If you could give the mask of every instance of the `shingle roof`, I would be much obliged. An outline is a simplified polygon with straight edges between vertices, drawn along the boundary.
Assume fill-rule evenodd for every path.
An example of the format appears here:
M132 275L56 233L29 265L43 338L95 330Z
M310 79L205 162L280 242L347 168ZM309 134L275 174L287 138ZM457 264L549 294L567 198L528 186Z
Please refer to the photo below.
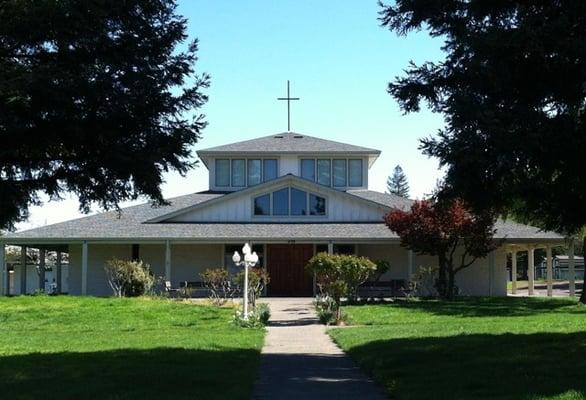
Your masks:
M309 153L321 152L328 153L380 154L379 150L323 139L303 134L291 132L286 132L263 137L200 150L196 153L201 156L214 153Z
M408 210L414 202L413 200L404 198L394 194L383 193L369 190L348 190L347 192L358 197L377 203L384 205L391 208L395 208L403 210Z
M63 243L74 240L140 239L147 240L177 239L203 241L261 240L269 241L274 240L397 240L398 236L382 223L224 223L145 223L145 221L221 196L223 194L197 193L170 199L170 205L154 208L148 203L123 209L119 215L116 211L102 213L74 220L15 233L11 233L1 238L8 243L29 243L34 240L58 242ZM543 232L537 228L508 221L498 221L496 237L526 241L535 240L547 240L562 241L564 237L552 232ZM352 191L351 194L390 207L406 207L411 201L392 195L370 191Z

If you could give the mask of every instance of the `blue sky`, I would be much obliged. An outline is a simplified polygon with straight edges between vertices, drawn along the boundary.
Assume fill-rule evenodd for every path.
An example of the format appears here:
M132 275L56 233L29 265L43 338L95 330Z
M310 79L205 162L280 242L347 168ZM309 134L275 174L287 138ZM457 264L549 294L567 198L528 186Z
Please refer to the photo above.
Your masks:
M370 189L384 191L386 178L398 163L404 168L410 184L412 197L420 198L431 191L440 175L436 161L423 156L418 149L419 138L435 133L442 125L442 118L427 111L404 116L396 103L386 92L387 83L402 73L410 60L417 62L442 59L441 40L430 38L424 31L401 37L380 27L377 20L378 5L375 0L348 0L332 2L303 0L257 1L241 1L182 0L178 11L189 19L189 39L200 38L200 49L197 70L211 74L212 84L207 92L210 100L203 110L209 123L195 149L203 148L285 131L287 127L286 103L275 100L286 94L286 81L290 79L292 95L302 99L292 104L292 130L319 137L380 149L383 153L370 171ZM31 208L31 219L19 225L20 229L66 220L79 216L75 199L69 198L64 201ZM163 192L168 197L207 189L207 170L202 165L183 178L175 174L167 174Z

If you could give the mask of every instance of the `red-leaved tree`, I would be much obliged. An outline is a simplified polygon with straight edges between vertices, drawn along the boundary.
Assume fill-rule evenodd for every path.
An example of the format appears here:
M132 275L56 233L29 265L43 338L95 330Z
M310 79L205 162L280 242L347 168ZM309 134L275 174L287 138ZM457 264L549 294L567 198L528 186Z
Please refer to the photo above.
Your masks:
M436 289L441 297L451 299L456 295L455 284L455 277L457 273L473 264L479 258L485 257L498 246L493 239L495 231L494 227L495 217L490 214L472 214L461 200L448 200L437 203L427 200L415 202L409 211L393 210L385 216L385 224L400 236L402 245L418 254L426 254L438 257L438 274L435 284Z

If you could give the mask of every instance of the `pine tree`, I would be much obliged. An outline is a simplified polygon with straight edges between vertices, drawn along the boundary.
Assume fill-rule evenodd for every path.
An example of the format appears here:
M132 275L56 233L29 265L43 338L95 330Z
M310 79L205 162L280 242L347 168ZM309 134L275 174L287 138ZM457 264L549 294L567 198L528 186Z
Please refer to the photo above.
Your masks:
M400 165L397 165L394 169L393 174L387 178L387 188L388 192L405 198L409 198L409 187L406 175Z

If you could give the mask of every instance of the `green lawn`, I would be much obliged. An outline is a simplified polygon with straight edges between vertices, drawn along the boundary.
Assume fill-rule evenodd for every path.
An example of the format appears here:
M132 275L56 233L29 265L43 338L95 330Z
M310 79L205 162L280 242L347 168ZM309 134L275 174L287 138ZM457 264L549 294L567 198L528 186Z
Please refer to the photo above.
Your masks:
M430 301L400 301L387 305L345 306L351 323L359 326L333 329L329 332L336 342L379 382L384 385L392 399L586 399L586 307L568 299L478 298L452 302Z
M0 398L13 399L152 399L226 399L249 399L257 371L264 330L238 328L230 323L234 310L147 298L120 299L69 297L28 297L0 298Z

